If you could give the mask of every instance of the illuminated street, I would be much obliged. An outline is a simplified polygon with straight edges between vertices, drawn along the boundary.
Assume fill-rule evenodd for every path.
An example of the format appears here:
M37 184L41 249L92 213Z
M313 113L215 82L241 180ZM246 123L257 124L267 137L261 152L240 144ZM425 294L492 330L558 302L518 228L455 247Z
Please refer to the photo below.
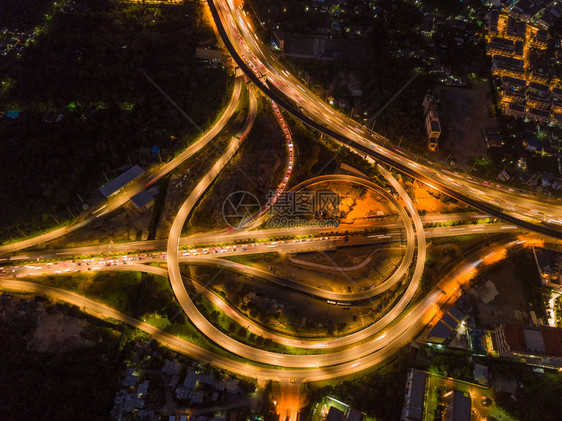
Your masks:
M388 419L362 409L381 404L387 390L362 401L344 393L396 377L402 389L407 370L418 372L407 379L401 420L457 419L462 403L468 420L512 420L519 400L541 381L555 383L562 362L561 271L562 209L555 166L561 168L560 141L546 143L546 129L537 128L542 149L532 146L529 118L518 123L495 114L511 109L500 98L524 98L521 90L490 92L487 112L504 126L485 132L487 156L471 156L469 172L452 162L449 146L429 133L429 151L400 147L402 141L376 133L387 114L378 115L420 76L429 86L447 66L428 53L386 42L397 60L426 57L429 67L415 66L415 74L375 115L365 102L338 99L339 90L359 99L346 84L321 87L321 78L298 66L280 41L297 34L298 20L286 34L274 22L299 13L332 23L322 34L306 34L316 54L301 62L331 71L340 64L341 50L320 61L325 47L338 38L356 46L364 38L378 44L373 28L350 24L364 6L373 22L393 22L392 12L417 15L414 39L438 55L454 44L439 43L435 27L446 24L472 31L471 48L485 45L493 61L491 90L506 74L513 85L517 75L532 91L547 85L552 135L562 90L559 74L550 89L533 61L554 45L545 25L558 14L555 2L529 19L514 6L496 6L477 15L471 3L467 19L452 17L417 1L386 10L383 2L359 2L352 18L345 2L308 2L297 11L281 2L263 17L242 0L213 0L187 5L174 1L125 2L123 15L139 10L138 25L146 30L180 32L186 47L171 38L144 32L142 42L122 36L115 41L120 54L153 55L156 62L173 50L173 61L165 67L162 87L141 67L137 69L156 99L97 102L95 112L72 100L73 124L141 131L143 139L125 152L94 139L99 157L90 151L89 159L103 161L103 155L124 154L129 163L115 169L116 177L99 188L85 202L79 194L63 192L59 185L45 179L36 217L25 227L14 223L0 247L0 317L9 329L16 317L36 311L21 329L26 338L56 337L38 323L65 323L82 312L102 320L88 331L92 317L79 321L78 335L105 333L118 341L119 357L102 355L123 378L114 399L113 418L189 420L238 419L305 421L303 414L325 420ZM525 134L523 147L509 149L498 165L499 132L508 128ZM79 199L82 211L60 223L46 205ZM14 132L28 128L18 120L19 110L9 109L2 130L11 146L17 143ZM41 121L55 133L66 118L46 100L33 106L48 111ZM496 376L507 389L479 386L471 368L485 365L485 384ZM457 378L440 370L456 357L466 365ZM73 3L61 6L63 18L77 9L86 16L89 7ZM6 39L26 39L33 54L34 37L5 30ZM17 50L16 64L28 51L3 41L4 55ZM81 76L109 72L102 64L95 71L75 65ZM22 84L4 76L2 94ZM527 179L512 169L528 166L538 169ZM172 79L177 67L198 79ZM527 364L516 374L504 375L509 364ZM146 112L134 122L118 122L134 112ZM496 165L485 173L471 170L484 162ZM328 407L318 403L345 398L351 401ZM194 26L172 20L179 10ZM172 16L168 26L158 21L164 11ZM455 47L470 48L458 32ZM462 124L449 116L442 121L446 138L446 124ZM71 55L80 64L84 53L76 48ZM536 91L528 101L547 103ZM120 26L119 18L109 18L105 25ZM103 337L81 338L92 346ZM462 90L442 77L439 83ZM194 359L178 363L177 354ZM56 222L52 229L43 228L51 219ZM134 202L144 192L145 202Z

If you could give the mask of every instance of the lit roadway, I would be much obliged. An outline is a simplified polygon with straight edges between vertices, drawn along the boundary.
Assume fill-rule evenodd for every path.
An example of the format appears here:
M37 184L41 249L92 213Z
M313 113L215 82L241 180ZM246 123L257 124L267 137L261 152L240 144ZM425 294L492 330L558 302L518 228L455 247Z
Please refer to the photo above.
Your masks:
M122 190L111 197L101 206L82 215L74 223L38 236L7 245L0 246L0 255L27 248L51 241L85 226L100 217L119 208L134 196L156 181L168 174L208 144L224 127L234 114L238 105L242 88L244 84L242 78L236 78L229 102L221 115L217 120L201 137L168 163L160 165L154 170L142 175L138 179L126 186Z
M222 347L250 360L283 367L303 368L332 366L365 357L374 351L383 348L390 343L398 332L394 330L359 344L357 342L371 337L397 318L406 307L418 288L426 258L426 247L422 222L410 198L398 182L384 169L380 168L381 173L393 186L400 195L412 217L417 232L410 231L409 245L417 243L418 253L412 278L405 292L395 306L376 322L359 332L344 337L315 341L326 349L326 341L341 344L356 344L353 348L327 354L307 355L291 355L259 350L235 340L218 329L203 316L192 301L185 287L179 266L178 251L180 234L185 221L201 195L230 157L226 155L224 162L218 161L213 168L218 168L208 173L189 198L185 201L173 222L168 242L167 257L169 278L176 297L190 320L203 334ZM341 181L345 180L378 189L372 182L354 176L327 176L327 180L335 177ZM240 265L232 262L223 263L235 268ZM247 267L245 272L250 272L252 268Z
M452 270L438 286L447 293L441 293L439 289L433 291L419 303L413 306L405 317L401 319L384 333L380 338L391 339L385 346L364 357L335 366L306 369L284 369L280 367L264 367L238 362L199 347L191 343L169 334L149 324L142 322L92 300L64 290L20 280L0 279L0 287L6 290L28 292L47 295L50 297L62 300L78 306L85 311L98 317L116 319L142 330L152 335L163 344L200 360L245 376L287 382L293 379L299 381L319 381L343 376L364 370L383 361L412 340L419 332L437 313L438 306L444 303L457 291L459 286L473 276L477 268L498 260L493 257L485 258L491 254L504 256L504 250L515 245L519 241L507 241L480 251L471 256L471 261L463 261ZM473 264L472 260L483 260L478 264Z
M278 401L277 409L283 408L282 414L291 409L291 419L294 419L294 410L299 407L298 386L301 382L326 380L356 373L382 362L411 341L427 323L439 314L438 309L447 302L452 295L457 294L458 288L474 276L478 268L495 262L502 258L509 248L524 242L517 241L498 243L477 252L459 264L444 277L437 289L433 291L420 302L410 308L405 316L374 340L372 353L342 364L326 367L319 367L308 369L293 369L278 367L263 367L235 361L227 357L218 355L156 328L148 324L132 318L86 298L55 288L24 282L5 279L0 279L0 287L12 290L44 294L57 299L61 299L79 306L85 311L103 318L108 317L127 323L150 334L164 345L203 361L238 374L263 380L276 380L282 383L282 394ZM532 242L527 240L528 245Z
M328 299L358 300L373 296L389 288L411 272L410 282L396 304L378 321L357 332L343 337L324 339L291 338L264 330L246 319L209 291L198 288L229 316L279 343L302 348L332 349L333 352L301 355L283 354L257 349L233 339L212 325L198 310L187 293L179 266L180 262L219 265L272 281L309 293L301 284L207 254L196 256L189 251L179 253L180 244L188 245L193 239L181 239L182 228L191 211L214 180L234 155L252 127L257 111L257 101L253 91L249 89L249 110L244 126L231 141L221 156L199 182L181 207L173 223L167 243L167 251L159 257L166 258L171 286L179 303L192 323L209 339L223 348L254 363L242 363L206 350L87 298L51 287L8 279L0 279L0 286L7 289L32 292L67 301L99 317L111 317L147 332L169 347L230 371L250 377L278 380L285 384L324 380L359 372L383 361L412 340L438 312L438 308L481 266L503 257L506 248L516 245L518 241L488 247L450 273L437 288L414 304L410 303L418 288L426 258L426 245L423 224L411 200L403 188L380 164L378 170L400 196L406 207L395 205L404 224L407 244L404 259L396 272L378 287L358 293L337 294L315 289L313 295ZM364 155L386 164L478 209L520 227L561 239L562 234L553 224L562 225L562 207L557 203L519 195L511 189L500 189L465 175L433 168L433 163L412 159L402 152L385 149L386 140L331 109L295 78L265 49L251 29L240 7L230 7L225 0L208 0L210 9L222 39L240 68L267 96L303 122ZM237 79L231 100L221 117L201 138L172 161L127 187L100 207L84 215L71 225L34 238L0 248L0 255L46 242L83 226L117 208L154 181L168 173L206 145L224 126L234 113L243 83ZM256 232L234 233L226 232L202 234L197 240L205 239L214 245L239 236L256 239ZM136 264L128 264L118 267L92 268L96 270L137 270L165 276L167 270ZM440 228L447 235L460 235L469 231L485 231L482 226ZM296 241L260 245L273 251L284 249L293 250L303 246ZM256 251L246 246L221 247L221 252L245 254ZM359 183L378 190L377 186L365 180L350 176L337 176L339 181ZM374 235L374 240L394 240L395 233ZM518 228L512 225L501 225L494 229L514 232ZM259 230L259 235L271 235L272 231ZM303 227L302 233L315 232ZM291 229L287 235L295 235L295 229ZM339 240L331 238L332 246ZM406 210L410 213L413 229L408 216ZM415 253L415 264L410 268ZM291 407L285 401L282 407Z
M307 381L326 379L342 376L363 369L384 359L391 355L393 351L385 352L384 358L377 359L360 368L360 363L350 363L334 367L328 367L303 371L298 369L266 368L235 361L202 348L189 342L167 333L147 323L140 321L94 301L71 292L48 286L18 280L0 279L0 287L7 290L41 294L70 303L79 307L86 312L101 318L112 318L144 331L155 337L158 341L171 348L203 361L247 377L285 381L293 379L302 379L304 374ZM374 357L370 356L369 360L373 361ZM411 339L407 337L405 343Z
M210 246L218 244L233 244L240 241L259 240L265 240L274 238L295 237L336 233L343 235L347 232L351 233L381 227L397 231L378 236L374 235L370 236L371 240L377 237L391 241L401 241L401 235L399 229L404 225L400 222L396 222L396 214L382 217L356 221L351 224L340 224L339 228L304 227L278 228L251 230L253 231L240 230L214 231L196 234L180 238L180 246L189 248L206 245ZM166 247L167 239L161 239L116 243L112 243L63 248L26 251L10 257L14 260L60 258L67 256L75 256L92 255L106 253L110 254L141 251L162 250ZM422 222L427 223L457 221L475 221L488 216L471 212L457 212L459 213L435 214L428 214L421 216ZM426 230L426 235L432 237L447 236L463 228L446 226ZM474 224L473 226L474 233L495 233L501 224ZM507 224L502 224L503 229L516 229L517 227ZM6 257L0 258L0 262L9 259ZM357 241L350 235L350 242ZM449 228L451 233L446 233Z
M290 254L334 250L340 247L375 244L385 245L390 241L400 241L402 233L391 233L358 238L355 243L352 238L346 242L343 237L331 237L309 238L301 240L275 241L239 244L235 246L223 246L208 248L198 248L185 251L177 258L182 263L222 266L230 270L251 274L245 269L256 269L240 264L236 266L228 267L231 262L220 259L226 257L270 253L281 251ZM78 258L79 254L95 256L98 251L96 245L91 248L81 247L78 251L48 252L38 252L33 257L27 255L26 259L3 262L13 264L9 266L0 266L0 273L9 276L37 276L49 273L56 274L65 272L113 269L118 270L122 264L124 269L135 270L133 264L148 262L166 262L166 253L161 251L138 254L133 247L127 254L111 257ZM488 225L470 225L450 227L425 228L425 238L438 238L471 235L496 234L522 234L521 230L506 224L499 223ZM257 270L252 275L313 295L315 291L325 291L321 289L307 289L298 285L299 281L291 280L286 283L285 278L273 276L270 272ZM36 263L35 260L61 259L65 256L72 260ZM352 293L341 293L340 300L351 301Z
M367 343L373 352L360 358L360 347L353 348L357 353L357 359L342 364L326 367L319 367L308 369L292 369L280 367L262 367L238 362L199 347L147 324L134 319L86 298L50 287L25 282L0 279L0 287L12 290L26 291L34 293L45 294L51 297L64 300L79 306L85 311L101 317L111 317L147 332L164 345L203 361L239 374L264 380L270 379L280 381L283 386L277 409L290 410L293 420L294 410L299 406L298 393L298 386L301 382L325 380L359 372L382 362L408 343L419 333L420 329L438 315L438 309L447 302L451 295L456 294L459 287L472 278L479 267L493 263L504 257L507 249L525 241L506 241L493 245L472 255L449 272L440 283L438 288L427 296L419 303L411 307L400 320L376 338ZM147 269L148 272L155 273L153 269Z
M476 384L429 373L428 376L428 384L426 388L428 398L427 407L425 414L425 421L434 421L434 413L437 406L437 394L436 387L445 388L449 391L444 394L448 397L456 390L470 394L472 401L472 408L479 414L478 420L495 419L499 421L514 421L514 419L508 416L497 408L494 402L487 406L483 405L483 397L493 400L493 395L492 390L486 387Z
M259 350L233 340L218 330L199 313L185 290L179 267L178 247L182 228L190 212L202 195L234 154L252 126L256 111L256 98L251 92L249 116L240 135L233 138L226 151L199 183L183 205L173 223L167 245L167 258L170 281L179 303L193 323L211 340L228 350L247 359L282 368L250 367L207 352L203 360L210 360L213 364L244 375L277 379L286 381L295 378L301 381L321 380L357 372L383 361L408 342L435 311L435 306L445 298L439 291L434 291L417 304L404 311L417 290L426 258L425 241L423 226L411 200L400 184L383 169L379 169L394 188L401 195L414 222L415 234L407 229L408 245L417 243L418 251L411 281L401 299L383 318L359 332L345 337L327 340L333 344L340 340L342 344L353 338L354 347L327 354L309 355L288 355ZM559 238L561 234L549 225L539 225L523 220L523 216L548 222L561 220L562 211L558 205L554 207L545 201L541 202L525 197L514 198L513 192L498 190L490 186L451 172L440 172L412 160L403 154L390 151L372 142L385 140L331 110L288 73L281 66L270 54L264 53L239 8L228 9L226 3L218 1L226 27L225 31L213 2L209 1L210 8L224 42L243 71L268 96L305 123L342 143L385 163L485 212L519 226ZM138 193L131 188L123 196L92 212L92 219L108 212L125 202L125 196ZM53 239L46 236L0 248L0 253L16 250ZM286 94L280 95L263 83L262 74L267 74L267 80ZM115 317L115 313L110 316L134 325L139 321ZM81 307L85 308L92 304L82 299ZM109 314L108 309L98 310L100 315ZM199 354L192 344L190 354ZM156 178L150 178L145 184L151 184ZM141 326L144 331L153 327ZM16 281L3 280L2 284ZM72 227L86 223L87 219ZM172 347L177 348L179 343L173 343ZM159 340L165 335L159 332Z
M208 0L208 4L219 33L225 45L238 65L244 72L267 96L304 123L360 153L382 162L486 213L527 229L556 238L562 238L562 233L556 225L562 225L562 207L559 202L542 199L538 200L507 188L497 188L483 181L464 174L460 174L443 169L436 169L437 164L408 157L405 153L385 148L386 139L372 132L330 107L292 76L258 39L240 6L233 7L231 0Z

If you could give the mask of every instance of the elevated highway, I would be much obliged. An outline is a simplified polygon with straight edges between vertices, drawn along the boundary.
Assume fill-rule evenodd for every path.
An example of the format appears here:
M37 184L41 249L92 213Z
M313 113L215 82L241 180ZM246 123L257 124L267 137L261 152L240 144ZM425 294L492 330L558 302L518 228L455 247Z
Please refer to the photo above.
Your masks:
M239 67L246 75L263 93L296 118L316 130L363 155L367 155L379 162L385 164L485 213L521 227L557 239L562 239L562 232L552 224L534 223L522 217L522 212L533 210L527 207L519 209L513 207L514 211L505 211L500 208L505 201L497 201L506 194L468 182L461 177L455 181L451 176L423 166L401 154L395 153L373 142L373 137L379 140L383 138L377 135L367 137L364 133L352 132L348 123L338 117L341 123L335 124L325 113L315 114L316 120L309 116L305 108L314 103L305 101L304 95L297 97L298 101L289 98L278 89L272 89L256 69L260 64L254 56L258 53L265 62L265 54L262 50L254 51L250 42L245 42L243 31L236 32L237 24L234 15L240 12L239 8L231 7L224 0L208 0L208 4L219 33L226 47ZM557 218L562 214L562 206L556 203L551 204L547 203L546 209L551 212L550 216ZM538 207L542 204L520 198L514 193L510 202L514 207L524 202ZM490 205L490 200L483 200L479 198L492 194L498 195L498 200L492 199L499 205ZM246 59L255 61L251 68L241 55L243 50L247 52ZM299 87L302 93L306 95L306 88ZM273 72L265 76L272 78ZM322 102L317 98L312 99L317 102ZM257 44L256 40L252 40L253 45ZM277 76L282 74L277 70Z

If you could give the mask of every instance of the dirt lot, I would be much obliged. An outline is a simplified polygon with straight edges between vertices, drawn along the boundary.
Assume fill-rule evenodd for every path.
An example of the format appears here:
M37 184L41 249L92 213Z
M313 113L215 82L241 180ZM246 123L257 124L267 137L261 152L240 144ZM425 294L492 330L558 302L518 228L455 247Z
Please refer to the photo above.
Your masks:
M287 333L296 332L303 337L322 337L335 334L340 335L347 334L360 329L366 325L373 322L385 314L393 303L392 292L388 292L379 298L373 299L369 306L356 306L346 307L327 304L326 302L310 297L298 292L256 279L252 279L226 271L218 273L216 268L193 267L181 269L204 284L213 279L211 287L217 293L224 296L230 304L237 308L248 317L279 332ZM375 310L380 305L379 311Z
M439 105L438 109L443 133L440 142L440 153L445 158L451 154L458 167L465 171L469 169L468 161L472 157L487 157L487 150L483 134L485 128L497 126L496 119L490 116L489 110L492 105L489 93L489 86L488 82L475 81L470 89L464 89L441 86L438 91Z
M396 270L403 258L405 248L395 247L369 246L365 247L345 247L332 251L316 253L305 253L292 256L296 261L283 260L276 265L280 273L289 278L306 279L308 283L317 282L319 287L326 289L326 280L330 282L328 289L341 292L350 292L368 288L378 285L388 278ZM300 261L316 264L325 265L326 269L308 267L303 264L299 264ZM346 271L342 273L339 268L349 268L356 266L357 270Z
M288 156L287 147L280 128L268 104L262 103L263 111L258 114L253 128L245 142L217 179L194 210L186 225L185 232L193 233L211 230L229 228L222 214L224 201L234 192L246 191L254 195L259 201L262 207L267 203L269 193L277 188L282 179Z
M36 328L28 344L28 349L40 352L50 352L57 353L66 352L72 349L91 345L89 341L81 336L82 329L89 324L84 320L70 317L58 312L51 314L43 312L39 316Z
M490 302L486 304L481 300L475 288L470 288L468 292L477 315L477 319L480 325L485 328L492 328L496 325L505 322L526 322L530 317L527 311L527 303L524 291L524 286L516 274L516 270L513 266L505 264L501 264L480 275L477 285L483 284L488 280L492 281L498 291L498 295Z
M468 207L464 204L456 201L434 189L433 189L422 183L414 181L408 190L411 194L417 210L419 212L426 211L424 212L434 213L438 212L445 213L461 211L465 211Z
M67 235L59 238L49 244L50 248L65 247L75 247L83 245L104 244L111 242L133 241L146 239L153 211L153 207L141 212L129 202L125 207L117 211L107 215L78 230Z
M385 215L396 214L397 210L387 199L377 192L360 185L340 182L324 182L311 187L310 190L319 191L332 191L338 194L341 199L339 206L340 215L342 216L342 222L348 223L365 218Z
M378 244L364 247L341 247L333 251L302 253L288 255L284 254L274 255L247 256L243 259L242 263L271 273L289 279L306 282L310 286L334 292L345 293L359 292L380 284L389 277L400 264L403 258L405 249L401 247L382 247ZM357 270L343 272L338 270L330 270L326 268L316 268L307 266L305 262L310 262L330 266L346 267L360 265ZM368 257L370 259L365 265L361 265ZM299 265L299 260L305 263ZM290 261L291 258L298 262Z

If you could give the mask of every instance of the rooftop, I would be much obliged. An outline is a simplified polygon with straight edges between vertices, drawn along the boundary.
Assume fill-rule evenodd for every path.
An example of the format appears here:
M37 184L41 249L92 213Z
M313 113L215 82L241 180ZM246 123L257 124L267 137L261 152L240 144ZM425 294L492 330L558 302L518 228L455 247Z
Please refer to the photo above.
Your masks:
M411 384L409 390L410 391L407 410L407 419L412 420L421 420L423 411L425 390L426 375L424 372L416 370L412 370L411 380Z
M515 323L505 323L503 327L505 339L509 346L512 351L526 351L527 349L522 325Z
M138 208L141 209L153 202L153 198L152 195L145 190L144 190L139 193L131 198L131 202Z
M456 389L453 394L452 410L453 412L452 417L452 421L471 421L471 398L464 395L464 393Z
M106 198L109 197L131 182L144 173L144 170L140 166L136 165L126 171L103 186L99 190Z
M541 326L540 329L544 343L546 355L551 356L558 357L562 357L562 329L560 328L545 326Z
M332 405L329 409L328 415L327 416L326 421L343 421L344 419L344 412L333 406Z
M507 76L503 76L501 79L502 83L506 83L511 85L522 86L520 87L525 87L527 84L526 80L522 79L515 78Z
M440 124L439 120L431 120L431 128L432 132L440 132L441 130Z
M527 348L528 351L532 353L545 354L546 350L541 331L536 329L531 329L525 328L523 331Z
M428 335L428 340L432 341L439 340L443 340L447 339L450 335L452 331L452 329L446 325L446 324L441 321L439 321L433 328Z

